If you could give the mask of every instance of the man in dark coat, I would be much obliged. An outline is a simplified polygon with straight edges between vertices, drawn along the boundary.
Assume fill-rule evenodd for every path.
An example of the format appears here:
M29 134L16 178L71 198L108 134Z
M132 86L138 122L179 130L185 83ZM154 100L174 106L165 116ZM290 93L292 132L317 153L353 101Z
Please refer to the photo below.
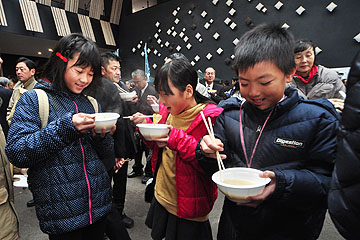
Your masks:
M143 70L138 69L132 72L132 79L135 85L137 95L137 99L135 98L134 102L136 102L136 111L146 115L149 115L154 113L153 109L147 103L147 96L152 95L158 98L158 94L153 86L150 86L148 82L147 83L147 78ZM142 180L142 183L146 183L146 181L152 177L152 172L150 160L152 155L149 155L149 151L139 138L139 148L136 154L135 159L135 163L133 166L133 171L127 175L130 178L143 175L143 165L141 161L143 152L144 151L147 158L145 170L145 176Z
M215 76L216 76L215 70L213 67L209 67L205 69L204 80L200 81L207 89L211 99L217 103L218 103L223 99L220 95L219 97L220 90L222 89L222 86L218 84L214 83Z
M359 147L360 133L360 117L359 113L360 109L360 51L354 59L352 64L347 83L347 94L337 137L337 154L334 172L333 173L331 186L328 199L328 206L330 215L336 227L342 236L348 239L360 239L360 200L360 173L359 169L360 161L360 151Z

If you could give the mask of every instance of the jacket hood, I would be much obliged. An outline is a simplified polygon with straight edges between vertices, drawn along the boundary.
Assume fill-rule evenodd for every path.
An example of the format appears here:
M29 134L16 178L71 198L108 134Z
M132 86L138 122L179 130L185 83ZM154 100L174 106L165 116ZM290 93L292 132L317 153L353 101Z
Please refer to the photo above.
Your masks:
M224 109L227 109L235 107L240 107L240 106L244 100L240 100L239 98L235 97L231 97L231 98L221 101L218 105L218 107L220 107Z

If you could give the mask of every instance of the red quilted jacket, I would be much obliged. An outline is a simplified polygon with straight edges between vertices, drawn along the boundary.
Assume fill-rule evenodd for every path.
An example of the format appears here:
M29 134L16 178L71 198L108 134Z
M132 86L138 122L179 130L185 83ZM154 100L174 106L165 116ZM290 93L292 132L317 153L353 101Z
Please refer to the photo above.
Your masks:
M176 175L177 207L177 216L181 218L196 218L205 216L209 214L217 197L217 189L216 184L212 182L211 178L201 169L195 156L195 150L198 142L203 136L208 134L200 113L199 113L186 131L173 128L170 134L167 146L172 150L177 152L176 159ZM209 104L204 108L203 112L206 118L210 116L214 124L217 116L224 110L213 104ZM153 149L152 160L152 167L154 173L158 157L159 148L152 142L147 142L146 144ZM168 115L167 109L160 103L160 113L163 117L159 123L165 123ZM148 123L152 121L147 118Z

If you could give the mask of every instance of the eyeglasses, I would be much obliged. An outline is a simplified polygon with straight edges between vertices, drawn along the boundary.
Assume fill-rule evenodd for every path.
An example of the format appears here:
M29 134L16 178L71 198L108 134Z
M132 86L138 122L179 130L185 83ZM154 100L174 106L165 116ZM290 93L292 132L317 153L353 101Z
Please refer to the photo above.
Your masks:
M20 69L20 72L25 72L30 70L28 68L20 67L16 67L15 71L16 70L17 73Z

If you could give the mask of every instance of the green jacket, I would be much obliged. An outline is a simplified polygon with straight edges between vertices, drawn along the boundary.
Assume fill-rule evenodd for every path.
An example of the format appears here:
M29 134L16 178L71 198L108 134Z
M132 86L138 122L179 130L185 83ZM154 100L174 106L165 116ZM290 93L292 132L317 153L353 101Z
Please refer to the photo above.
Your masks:
M0 127L0 240L13 240L19 238L18 232L19 228L19 223L17 214L15 209L14 202L14 194L12 178L10 170L10 164L8 160L4 150L6 142L2 128Z

